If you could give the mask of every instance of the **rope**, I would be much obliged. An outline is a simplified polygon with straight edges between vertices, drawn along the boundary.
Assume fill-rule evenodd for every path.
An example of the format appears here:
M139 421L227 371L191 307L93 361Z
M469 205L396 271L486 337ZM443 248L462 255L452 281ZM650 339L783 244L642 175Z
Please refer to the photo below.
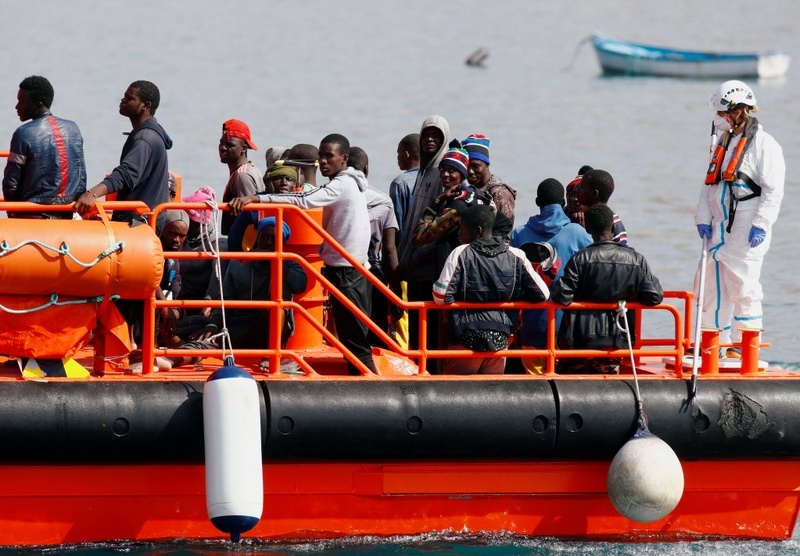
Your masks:
M640 392L631 339L627 315L626 301L620 300L616 309L617 317L616 324L618 328L626 336L628 347L631 365L633 373L635 386L635 395L637 406L637 420L639 428L646 431L648 427L648 419L643 407L643 402ZM624 322L624 326L620 324L620 319Z
M52 306L64 306L103 302L104 296L99 296L78 300L74 300L60 301L57 292L50 295L49 301L39 306L26 309L13 309L0 304L0 310L7 313L19 315L22 314L27 314L42 310ZM119 295L113 295L110 299L118 299Z
M209 239L209 245L207 246L205 241L209 226L201 222L200 227L203 249L211 253L215 256L214 263L214 269L219 287L222 321L222 329L216 334L208 338L211 341L221 338L222 360L227 363L226 351L230 351L230 364L234 364L235 360L233 349L228 328L227 327L224 294L222 285L223 281L222 277L220 252L219 245L219 234L215 234L213 241ZM221 212L215 200L209 199L204 201L212 212L212 222L217 225L217 230L221 230Z
M103 259L118 251L122 251L124 247L124 242L120 241L101 252L93 261L86 263L80 261L71 254L69 246L66 242L62 242L61 246L57 248L43 242L36 240L27 240L22 242L14 247L9 247L7 242L4 239L0 244L0 257L8 255L27 245L34 245L44 249L52 251L62 256L69 258L78 265L85 268L89 268L97 264Z
M563 72L566 72L571 70L583 46L592 39L592 36L587 36L579 41L576 47L572 57L568 65L560 70Z

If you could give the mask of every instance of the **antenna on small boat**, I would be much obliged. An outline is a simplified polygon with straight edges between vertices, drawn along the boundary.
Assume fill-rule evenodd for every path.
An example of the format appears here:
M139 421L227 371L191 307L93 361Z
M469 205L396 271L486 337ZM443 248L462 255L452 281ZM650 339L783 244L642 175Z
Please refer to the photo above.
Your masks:
M561 69L562 72L566 72L571 70L575 62L582 47L592 39L591 35L580 40L576 47L572 57L568 65Z

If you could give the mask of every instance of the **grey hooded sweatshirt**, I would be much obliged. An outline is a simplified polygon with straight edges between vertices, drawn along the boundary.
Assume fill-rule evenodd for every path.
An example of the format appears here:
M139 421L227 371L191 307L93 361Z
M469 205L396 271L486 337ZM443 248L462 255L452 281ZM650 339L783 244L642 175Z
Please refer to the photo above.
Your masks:
M366 198L367 180L363 173L350 166L331 179L328 183L307 192L282 194L266 194L258 195L262 203L284 203L296 205L306 209L322 207L322 227L347 251L362 264L366 263L370 239L370 225ZM319 250L325 265L336 267L353 266L325 241Z

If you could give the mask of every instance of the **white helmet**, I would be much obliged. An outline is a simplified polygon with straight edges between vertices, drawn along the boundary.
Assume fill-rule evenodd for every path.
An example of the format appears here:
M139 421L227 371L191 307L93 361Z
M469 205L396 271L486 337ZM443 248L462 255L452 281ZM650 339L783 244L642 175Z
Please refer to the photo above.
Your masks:
M730 80L721 84L715 92L711 96L709 100L709 107L715 111L726 111L741 103L753 107L757 105L755 96L751 88L742 81L734 80Z

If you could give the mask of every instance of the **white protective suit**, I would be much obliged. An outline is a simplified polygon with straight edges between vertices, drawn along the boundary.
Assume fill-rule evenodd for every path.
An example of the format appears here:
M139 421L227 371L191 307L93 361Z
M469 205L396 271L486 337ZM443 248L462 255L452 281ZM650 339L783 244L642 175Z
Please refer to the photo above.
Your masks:
M777 219L784 191L785 166L782 148L759 124L752 144L745 149L739 170L762 188L761 195L738 203L730 232L726 231L729 221L729 197L732 188L739 199L751 194L751 190L740 178L733 182L720 181L713 185L703 185L695 213L695 224L710 224L712 230L707 261L702 316L702 327L720 329L720 344L741 342L741 328L763 329L762 301L763 295L760 279L762 263L771 241L772 227ZM766 239L755 248L751 248L748 237L752 226L757 226L766 232ZM732 136L721 168L727 168L729 160L741 136ZM698 288L699 270L695 280L695 293Z

